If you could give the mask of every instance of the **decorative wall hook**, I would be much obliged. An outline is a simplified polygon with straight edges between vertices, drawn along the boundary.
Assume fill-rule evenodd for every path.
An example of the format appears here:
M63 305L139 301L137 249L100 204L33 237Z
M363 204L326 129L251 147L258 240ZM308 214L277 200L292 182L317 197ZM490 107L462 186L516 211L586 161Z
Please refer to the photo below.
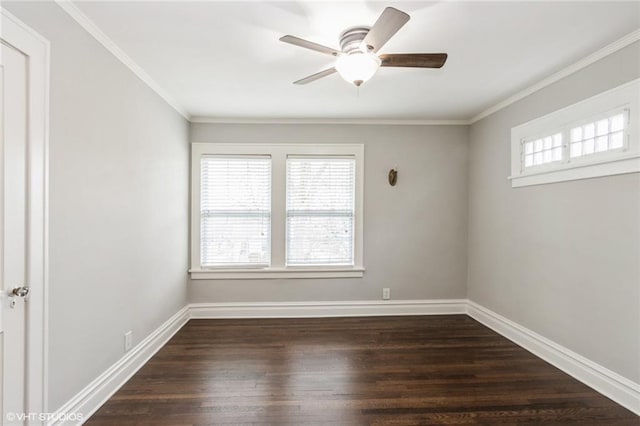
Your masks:
M397 167L395 167L389 171L388 177L389 183L391 186L395 186L397 182Z

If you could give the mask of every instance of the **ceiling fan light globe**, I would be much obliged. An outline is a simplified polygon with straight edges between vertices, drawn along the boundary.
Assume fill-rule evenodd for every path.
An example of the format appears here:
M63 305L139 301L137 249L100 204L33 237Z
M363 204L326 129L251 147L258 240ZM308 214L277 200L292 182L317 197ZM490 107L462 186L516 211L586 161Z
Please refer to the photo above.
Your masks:
M377 71L381 64L381 60L374 54L358 51L350 54L339 57L336 62L335 68L344 80L357 86L369 80Z

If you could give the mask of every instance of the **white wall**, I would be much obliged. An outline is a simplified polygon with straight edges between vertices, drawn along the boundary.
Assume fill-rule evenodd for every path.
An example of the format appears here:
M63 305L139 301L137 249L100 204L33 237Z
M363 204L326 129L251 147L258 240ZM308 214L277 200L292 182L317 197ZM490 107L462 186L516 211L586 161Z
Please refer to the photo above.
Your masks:
M195 124L191 124L191 142L363 143L365 147L364 242L364 265L366 269L364 278L340 279L234 280L229 281L191 280L189 284L189 298L191 302L316 301L353 300L381 300L382 287L390 287L392 299L425 299L464 298L466 294L466 257L468 128L464 126L302 125ZM398 165L398 185L392 188L387 181L388 170Z
M640 382L640 173L512 189L507 177L510 173L510 128L639 77L640 77L640 45L635 43L544 89L472 125L470 131L468 295L470 299L636 382Z
M186 304L188 213L188 123L53 3L19 3L3 2L2 6L51 41L50 213L49 360L49 411L54 411L124 355L124 331L133 330L135 345Z

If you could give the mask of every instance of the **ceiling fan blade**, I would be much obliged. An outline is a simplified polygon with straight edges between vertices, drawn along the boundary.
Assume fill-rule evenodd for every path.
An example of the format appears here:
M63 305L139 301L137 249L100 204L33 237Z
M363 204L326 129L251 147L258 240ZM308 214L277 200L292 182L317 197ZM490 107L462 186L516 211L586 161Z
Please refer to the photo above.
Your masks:
M405 67L428 68L441 68L446 62L448 55L445 53L419 53L415 54L384 54L378 55L382 62L380 66L387 67Z
M391 37L396 34L398 30L404 26L409 21L410 17L408 14L392 7L386 7L378 19L368 32L362 43L369 51L376 52L386 44Z
M290 35L285 35L279 39L280 41L319 52L322 53L334 56L337 56L341 54L341 52L335 49L325 46Z
M319 79L330 75L336 72L336 70L333 66L332 68L327 69L311 75L299 80L295 81L293 84L301 85L305 84L310 83Z

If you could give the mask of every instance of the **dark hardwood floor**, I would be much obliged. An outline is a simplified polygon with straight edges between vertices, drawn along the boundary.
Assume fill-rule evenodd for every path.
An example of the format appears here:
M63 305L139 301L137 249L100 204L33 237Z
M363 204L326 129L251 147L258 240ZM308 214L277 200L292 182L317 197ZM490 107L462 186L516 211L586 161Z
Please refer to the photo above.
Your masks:
M504 425L513 424L638 425L640 418L465 315L432 316L300 319L192 320L86 423L90 425L171 425L247 424L297 425L318 424L383 424L387 425L466 424Z

